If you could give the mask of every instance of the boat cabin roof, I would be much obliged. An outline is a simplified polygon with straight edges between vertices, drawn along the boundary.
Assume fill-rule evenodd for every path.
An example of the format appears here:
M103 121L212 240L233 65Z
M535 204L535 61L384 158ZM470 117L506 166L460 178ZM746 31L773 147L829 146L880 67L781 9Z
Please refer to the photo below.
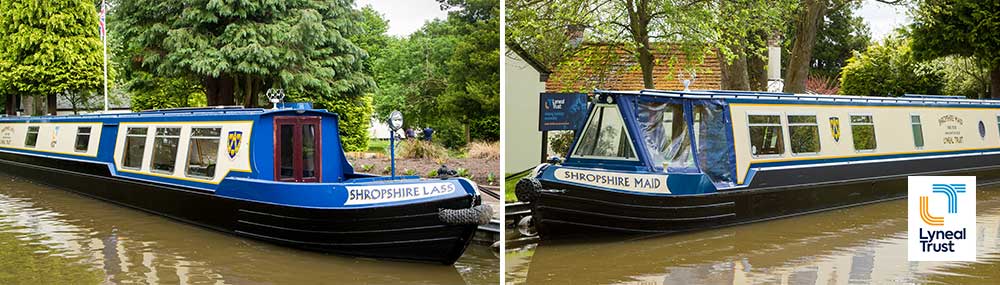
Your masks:
M216 119L221 118L242 119L280 113L296 113L300 114L311 113L315 115L337 116L335 113L331 113L323 109L313 109L310 103L285 103L279 105L277 109L249 108L238 106L223 106L165 109L126 113L69 115L55 116L0 116L0 123L7 122L89 122L98 121L107 122L112 121L150 120L155 121L160 120L189 119L209 118Z
M917 94L905 94L899 97L885 97L842 95L805 94L782 93L753 91L709 90L676 91L646 89L637 91L594 90L594 94L600 99L604 96L652 96L656 97L698 100L714 100L737 101L743 103L753 103L824 104L869 105L919 105L924 106L929 105L977 107L1000 107L1000 100L980 99L968 99L962 96L927 95Z

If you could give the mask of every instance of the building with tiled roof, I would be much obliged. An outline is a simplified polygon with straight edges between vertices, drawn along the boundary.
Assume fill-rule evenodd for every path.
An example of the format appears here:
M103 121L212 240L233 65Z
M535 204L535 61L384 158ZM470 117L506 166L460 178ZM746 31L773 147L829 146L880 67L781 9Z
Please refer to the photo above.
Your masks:
M584 92L596 89L617 90L639 90L644 88L642 72L635 56L619 46L604 44L586 44L581 50L553 70L546 83L546 92ZM653 52L656 63L653 70L655 89L668 90L684 90L679 74L689 77L689 69L694 71L696 79L690 87L692 89L721 89L721 68L718 56L714 51L706 53L702 59L692 59L692 62L687 62L688 58L676 45L660 49L655 47Z

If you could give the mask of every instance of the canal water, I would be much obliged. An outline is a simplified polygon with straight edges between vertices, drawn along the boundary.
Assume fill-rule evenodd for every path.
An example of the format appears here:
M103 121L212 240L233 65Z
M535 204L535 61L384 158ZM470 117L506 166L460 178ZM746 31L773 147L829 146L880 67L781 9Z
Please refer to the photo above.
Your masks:
M488 247L472 246L454 266L373 260L317 253L293 249L233 236L82 196L5 174L0 171L0 284L98 284L102 283L181 284L202 283L229 284L496 284L499 279L499 259Z
M1000 188L977 188L977 219L978 251L977 262L907 262L907 235L906 200L901 200L715 230L627 241L610 241L596 240L535 244L508 250L506 254L506 283L554 284L849 284L947 283L952 284L996 284L1000 278Z

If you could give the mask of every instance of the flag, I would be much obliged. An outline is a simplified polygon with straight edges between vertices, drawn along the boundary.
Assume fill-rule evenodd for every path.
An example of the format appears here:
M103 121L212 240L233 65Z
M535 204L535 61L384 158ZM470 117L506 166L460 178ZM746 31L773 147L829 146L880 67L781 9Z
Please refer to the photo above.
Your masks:
M107 33L106 32L105 22L106 14L106 6L104 2L102 0L101 11L99 12L99 16L100 36L103 41Z

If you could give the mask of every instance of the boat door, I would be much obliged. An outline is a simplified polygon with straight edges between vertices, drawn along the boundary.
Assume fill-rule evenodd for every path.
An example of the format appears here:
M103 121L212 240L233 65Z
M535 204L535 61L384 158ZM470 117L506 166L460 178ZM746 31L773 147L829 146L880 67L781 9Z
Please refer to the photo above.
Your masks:
M275 131L275 144L274 148L275 158L275 180L290 182L321 182L321 117L305 117L285 116L283 117L275 117L274 121Z

